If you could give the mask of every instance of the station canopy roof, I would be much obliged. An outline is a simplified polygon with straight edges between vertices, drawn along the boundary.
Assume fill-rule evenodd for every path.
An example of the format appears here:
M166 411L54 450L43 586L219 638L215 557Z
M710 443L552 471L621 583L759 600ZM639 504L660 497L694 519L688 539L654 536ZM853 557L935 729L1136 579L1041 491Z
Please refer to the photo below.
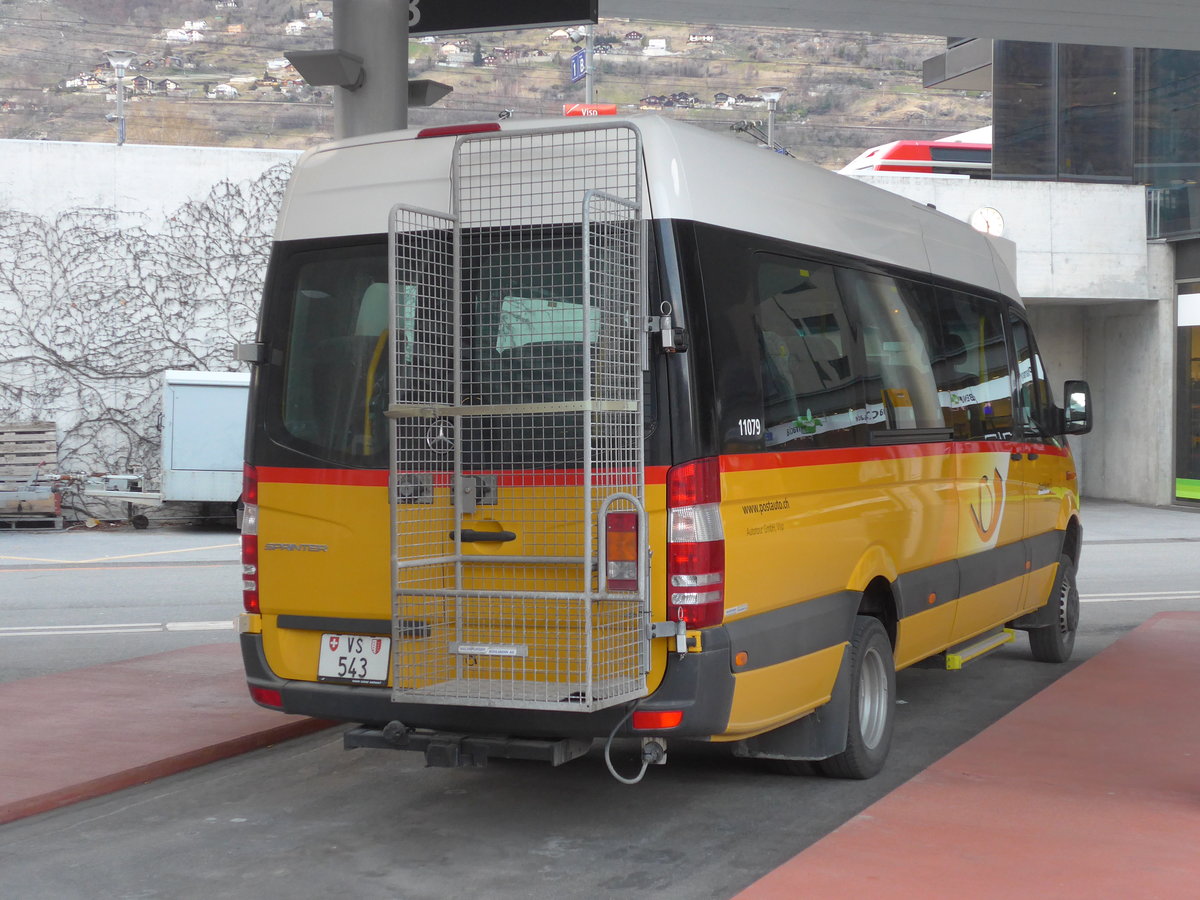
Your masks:
M734 24L985 38L1083 44L1200 50L1200 3L1195 0L599 0L599 15L702 25Z

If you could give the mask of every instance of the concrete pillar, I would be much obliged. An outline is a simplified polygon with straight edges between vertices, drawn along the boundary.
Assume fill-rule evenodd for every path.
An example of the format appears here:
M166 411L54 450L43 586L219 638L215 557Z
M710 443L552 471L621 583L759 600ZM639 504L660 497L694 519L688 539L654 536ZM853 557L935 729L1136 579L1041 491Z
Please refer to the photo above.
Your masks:
M335 86L335 111L334 134L337 139L407 128L409 3L404 0L334 0L333 8L334 48L362 58L365 75L362 85L354 90Z

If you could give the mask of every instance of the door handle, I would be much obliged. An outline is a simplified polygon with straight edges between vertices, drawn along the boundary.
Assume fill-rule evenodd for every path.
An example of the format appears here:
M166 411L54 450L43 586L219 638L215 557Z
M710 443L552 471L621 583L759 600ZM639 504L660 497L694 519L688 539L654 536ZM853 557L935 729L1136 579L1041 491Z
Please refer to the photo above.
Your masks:
M462 542L508 542L516 539L516 534L510 531L485 531L470 529L463 529L457 532ZM452 531L448 536L452 541L455 537L456 533Z

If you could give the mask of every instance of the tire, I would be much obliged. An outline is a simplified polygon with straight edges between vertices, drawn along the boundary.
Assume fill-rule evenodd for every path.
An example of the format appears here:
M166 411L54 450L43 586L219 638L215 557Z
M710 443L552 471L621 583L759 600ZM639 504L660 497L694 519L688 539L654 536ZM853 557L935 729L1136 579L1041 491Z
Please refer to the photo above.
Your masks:
M889 752L894 723L896 685L893 648L881 622L873 617L857 616L849 649L851 655L851 699L846 748L841 753L815 763L819 772L826 777L853 779L867 779L879 773Z
M1059 560L1058 574L1046 606L1039 612L1044 615L1045 625L1030 629L1028 633L1031 653L1036 661L1062 664L1070 658L1075 641L1080 610L1074 561L1064 553Z

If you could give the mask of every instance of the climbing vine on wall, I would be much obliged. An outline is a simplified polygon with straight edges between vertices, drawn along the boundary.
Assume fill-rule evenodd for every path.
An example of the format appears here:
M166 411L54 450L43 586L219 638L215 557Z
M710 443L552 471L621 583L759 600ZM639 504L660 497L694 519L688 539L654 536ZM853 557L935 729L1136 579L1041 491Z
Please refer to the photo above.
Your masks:
M241 368L232 358L234 344L252 337L272 231L290 166L280 163L248 183L219 182L204 198L181 205L160 228L121 224L112 210L77 208L51 218L0 208L0 422L53 421L59 425L61 472L79 473L129 471L159 477L160 421L162 373L169 369L229 371Z

